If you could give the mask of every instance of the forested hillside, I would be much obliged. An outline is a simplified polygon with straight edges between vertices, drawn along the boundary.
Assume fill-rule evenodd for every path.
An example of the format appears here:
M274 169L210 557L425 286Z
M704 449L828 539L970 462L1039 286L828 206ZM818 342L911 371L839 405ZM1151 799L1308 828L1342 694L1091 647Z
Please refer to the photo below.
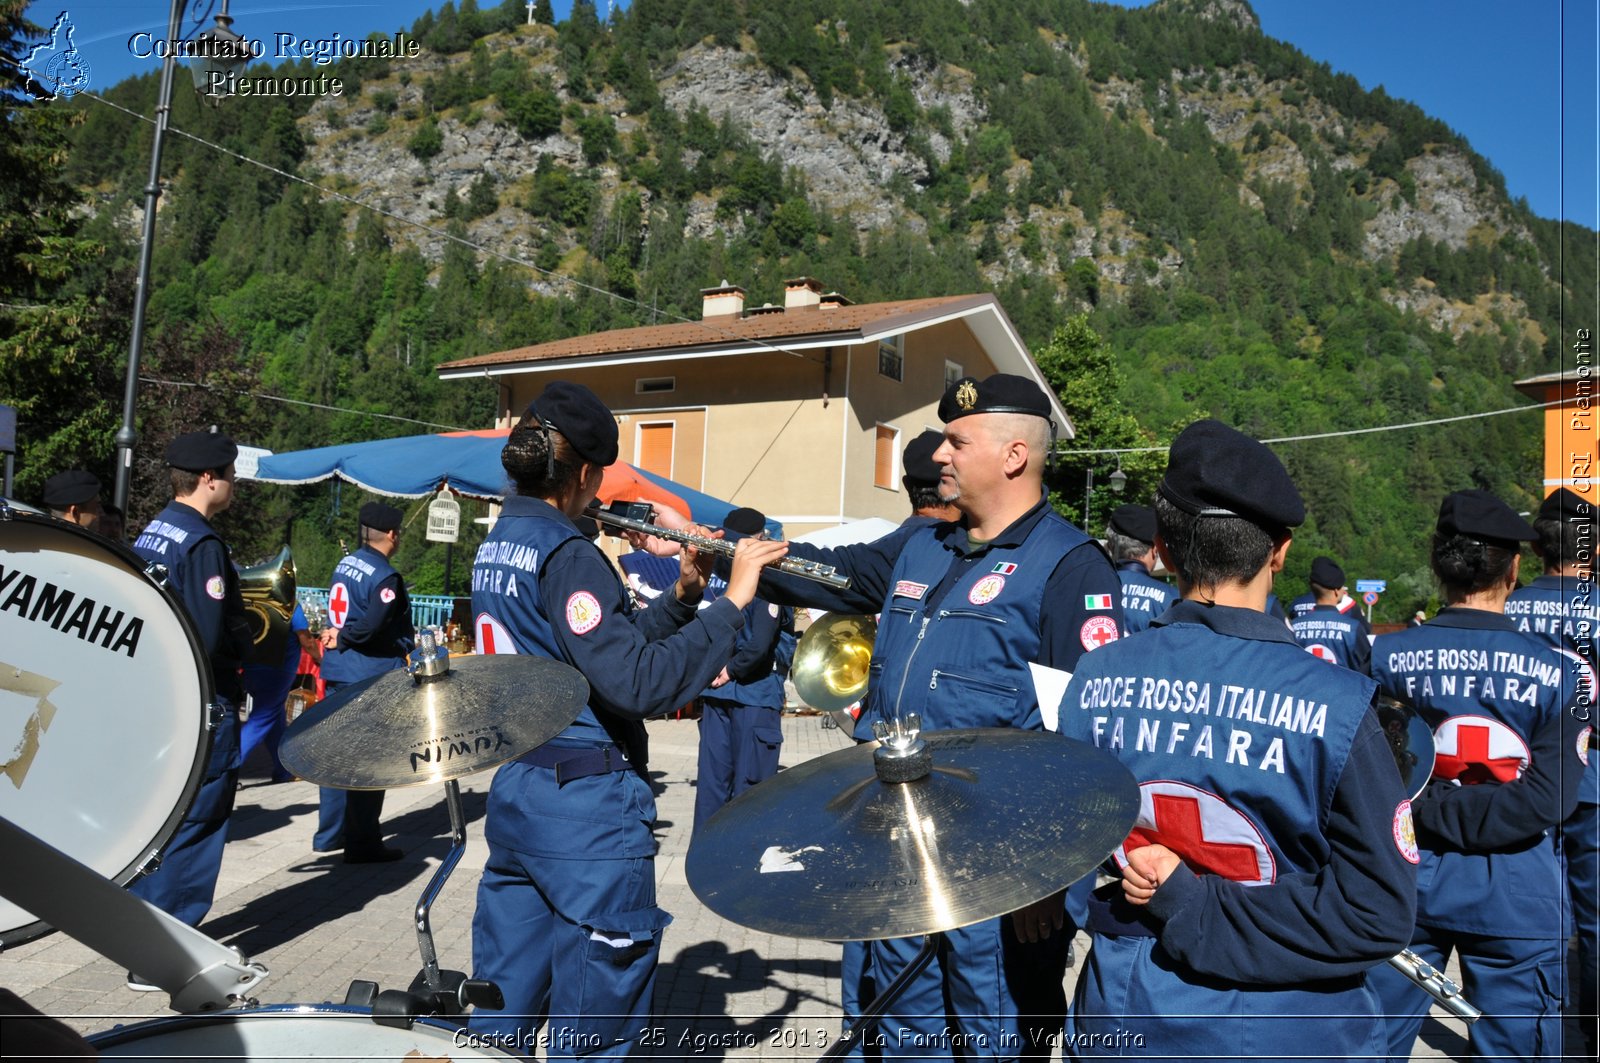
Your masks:
M1413 422L1522 405L1511 380L1557 368L1578 326L1594 328L1594 233L1533 216L1488 162L1440 122L1264 36L1243 0L1169 0L1138 11L1073 0L637 0L604 25L585 1L560 25L528 25L521 0L481 9L470 0L419 18L420 59L281 68L277 74L339 76L344 94L320 99L232 98L213 106L180 91L168 146L151 306L134 523L160 498L159 443L181 425L217 419L245 440L278 450L429 430L342 409L476 428L493 416L492 384L435 380L439 361L628 324L699 315L699 289L726 279L747 286L754 304L781 299L781 278L810 273L856 301L994 290L1062 394L1080 430L1073 449L1160 447L1185 420L1211 414L1264 438ZM0 309L0 398L21 408L20 495L72 460L109 476L150 131L121 109L151 113L157 84L153 73L89 99L13 107L1 153L5 307ZM1279 590L1299 594L1312 555L1333 553L1352 575L1391 580L1379 617L1400 618L1428 597L1423 535L1445 490L1484 486L1531 510L1540 494L1538 414L1516 414L1398 432L1279 444L1313 514ZM324 486L248 490L230 529L249 561L289 534L308 574L326 572L355 505ZM1052 476L1063 512L1081 518L1086 467L1103 483L1118 458L1065 454ZM397 560L424 593L439 590L441 559L413 537ZM1145 450L1122 457L1131 497L1151 492L1164 459ZM1092 525L1119 499L1097 488Z

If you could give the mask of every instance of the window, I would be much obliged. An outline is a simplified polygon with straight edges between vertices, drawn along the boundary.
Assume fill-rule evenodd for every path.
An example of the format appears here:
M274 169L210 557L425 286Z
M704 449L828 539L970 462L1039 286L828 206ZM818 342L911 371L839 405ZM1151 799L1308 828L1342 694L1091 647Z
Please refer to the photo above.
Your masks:
M635 393L641 395L673 392L675 388L675 377L641 378L636 380Z
M944 384L946 389L952 386L965 375L963 367L958 363L946 360L944 364Z
M899 442L899 430L891 426L879 424L876 428L875 472L874 482L877 487L898 491L900 447Z
M880 375L899 381L903 380L903 336L899 335L879 341L878 351Z
M637 466L643 469L667 477L672 477L674 432L675 426L674 422L639 423L637 442Z

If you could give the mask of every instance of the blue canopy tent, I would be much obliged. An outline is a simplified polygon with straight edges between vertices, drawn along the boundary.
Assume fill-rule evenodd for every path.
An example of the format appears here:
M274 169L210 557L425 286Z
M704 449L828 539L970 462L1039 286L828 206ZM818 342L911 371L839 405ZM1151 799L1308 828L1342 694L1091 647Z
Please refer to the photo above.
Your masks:
M499 502L506 494L508 483L500 459L508 429L430 434L336 445L261 457L253 479L267 483L306 484L337 477L372 493L394 497L419 498L434 494L442 483L462 495ZM601 494L603 501L617 498L663 502L683 511L692 522L719 528L736 505L619 460L608 472ZM766 526L774 537L782 536L782 525L769 519Z

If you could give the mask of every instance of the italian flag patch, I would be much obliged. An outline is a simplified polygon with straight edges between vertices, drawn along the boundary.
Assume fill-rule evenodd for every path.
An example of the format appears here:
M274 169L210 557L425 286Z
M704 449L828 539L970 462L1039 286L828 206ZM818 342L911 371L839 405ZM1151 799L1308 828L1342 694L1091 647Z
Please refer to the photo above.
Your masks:
M1092 595L1084 595L1084 609L1089 610L1108 610L1112 608L1112 596L1108 594Z

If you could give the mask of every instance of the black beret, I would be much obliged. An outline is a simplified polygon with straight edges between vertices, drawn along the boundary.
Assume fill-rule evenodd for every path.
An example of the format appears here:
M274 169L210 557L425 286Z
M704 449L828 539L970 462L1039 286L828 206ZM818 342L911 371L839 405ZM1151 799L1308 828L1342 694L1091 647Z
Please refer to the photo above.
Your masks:
M1344 571L1333 559L1325 556L1319 556L1313 559L1310 570L1310 582L1331 590L1340 589L1346 585L1346 577Z
M1442 500L1436 529L1442 535L1458 535L1473 539L1513 543L1538 541L1538 535L1531 526L1506 504L1490 492L1479 489L1452 492Z
M1537 521L1593 521L1595 514L1594 505L1567 488L1562 487L1551 493L1541 505L1536 515Z
M604 467L610 466L617 460L619 435L616 420L601 400L587 386L565 381L553 381L528 408L542 424L560 433L584 461Z
M102 486L98 478L85 470L75 469L55 474L46 480L43 488L42 501L46 506L60 508L87 503L99 494Z
M937 414L946 424L970 414L989 413L1028 414L1050 419L1050 404L1045 392L1033 381L1023 376L1007 374L994 374L982 381L966 376L950 386L940 401Z
M400 509L380 502L368 502L359 509L358 521L361 526L384 532L400 530L403 522L403 514Z
M760 511L746 506L729 512L723 522L723 530L743 536L758 535L766 529L765 517Z
M1157 533L1156 517L1154 511L1151 507L1131 503L1118 506L1111 513L1109 524L1113 531L1133 539L1146 543L1153 543Z
M232 439L213 426L207 430L186 433L173 439L165 449L165 463L171 467L197 473L224 468L234 463L238 453L238 448Z
M1304 501L1280 460L1263 444L1214 419L1204 419L1187 426L1170 445L1168 466L1158 490L1161 496L1182 511L1198 516L1239 517L1273 532L1299 526L1305 519Z
M903 454L903 479L908 486L934 487L939 484L942 466L932 460L932 454L943 444L943 434L932 430L926 430L913 439L905 448Z

